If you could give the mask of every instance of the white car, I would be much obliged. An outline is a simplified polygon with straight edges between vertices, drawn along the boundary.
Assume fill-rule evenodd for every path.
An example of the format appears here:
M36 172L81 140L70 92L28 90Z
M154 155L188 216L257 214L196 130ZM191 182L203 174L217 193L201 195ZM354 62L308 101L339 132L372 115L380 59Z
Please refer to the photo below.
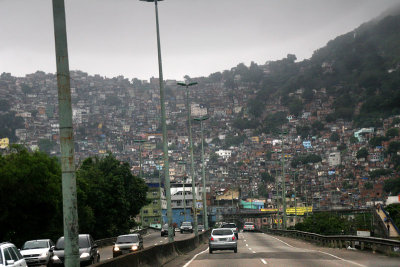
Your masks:
M34 240L26 241L22 247L20 251L20 252L25 259L28 265L45 265L47 266L51 264L51 258L53 254L53 252L54 244L52 240L48 239L41 239L39 240Z
M253 222L245 222L243 229L243 232L248 231L253 231L254 233L255 227L255 226Z
M27 267L26 261L25 260L19 251L15 246L14 244L7 242L2 242L4 243L0 243L0 266L15 267Z

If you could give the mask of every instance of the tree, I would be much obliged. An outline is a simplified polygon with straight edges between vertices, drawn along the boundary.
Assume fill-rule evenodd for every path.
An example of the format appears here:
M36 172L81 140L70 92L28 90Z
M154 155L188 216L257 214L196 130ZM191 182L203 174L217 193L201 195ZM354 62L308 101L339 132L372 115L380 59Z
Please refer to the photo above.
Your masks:
M384 182L384 188L385 192L389 193L394 196L400 194L400 177L396 177L396 178L389 179Z
M211 162L216 163L218 162L219 157L215 152L211 152L213 153L210 153L210 160Z
M399 130L396 128L390 128L392 129L388 129L386 133L386 137L388 138L392 138L398 136L399 136Z
M0 208L1 212L0 221L0 240L10 240L20 246L26 240L38 238L38 234L55 239L63 234L62 217L61 170L56 158L51 158L44 153L38 151L31 153L21 146L17 146L13 145L11 154L4 156L0 156Z
M340 137L338 133L337 132L333 132L330 137L330 141L333 142L338 142L340 139Z
M38 143L39 149L39 150L44 152L48 154L50 154L50 153L53 148L55 144L55 143L51 141L48 139L39 139Z
M274 177L272 176L267 172L263 172L262 174L261 172L261 178L263 183L270 183L274 182Z
M325 212L321 213L315 213L304 219L305 220L301 223L296 224L295 229L302 231L315 233L323 235L330 235L347 234L351 233L351 229L349 221L335 214Z
M357 152L356 157L357 159L364 158L366 159L367 158L369 154L367 149L364 147L362 148Z
M400 204L396 203L397 204L392 204L388 205L385 209L389 214L392 219L393 219L396 226L400 226Z
M80 228L91 232L97 238L109 237L128 232L134 222L130 218L135 217L143 206L149 203L146 198L147 186L143 180L132 175L128 163L118 161L113 155L109 154L103 158L86 158L77 172L77 179L80 190L78 197L80 204L85 209L80 211L82 215L92 219L88 221L84 220L80 220Z

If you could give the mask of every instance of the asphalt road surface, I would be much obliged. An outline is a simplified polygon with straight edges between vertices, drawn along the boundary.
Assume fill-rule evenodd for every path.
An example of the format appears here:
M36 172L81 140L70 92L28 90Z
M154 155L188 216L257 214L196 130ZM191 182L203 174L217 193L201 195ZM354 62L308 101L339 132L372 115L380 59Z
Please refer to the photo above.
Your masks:
M208 244L203 245L188 255L181 256L165 265L165 267L179 266L190 267L198 267L202 266L213 267L234 267L238 266L249 267L253 266L300 267L340 267L345 266L353 267L382 266L389 267L400 266L400 259L395 257L389 257L379 254L373 254L370 252L357 251L344 249L338 249L319 247L303 241L282 237L277 237L260 233L251 233L248 232L239 234L238 247L238 254L231 251L215 251L210 255L208 249Z
M160 231L153 230L149 229L147 234L143 236L143 242L144 248L146 248L157 245L163 244L168 242L168 237L166 236L161 237L160 232ZM100 261L103 261L109 259L113 257L112 252L112 246L109 246L105 247L99 248L100 257ZM194 237L194 234L186 233L181 234L180 232L175 232L175 239L173 240L182 240Z

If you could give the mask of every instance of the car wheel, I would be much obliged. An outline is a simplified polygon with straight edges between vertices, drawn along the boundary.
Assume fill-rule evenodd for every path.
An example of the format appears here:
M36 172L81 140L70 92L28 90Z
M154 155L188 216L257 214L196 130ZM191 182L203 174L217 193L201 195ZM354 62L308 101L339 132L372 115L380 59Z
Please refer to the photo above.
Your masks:
M180 231L181 234L183 234L183 231Z
M234 253L237 253L237 248L235 248L234 251Z
M212 254L213 252L213 251L210 247L209 249L209 253Z

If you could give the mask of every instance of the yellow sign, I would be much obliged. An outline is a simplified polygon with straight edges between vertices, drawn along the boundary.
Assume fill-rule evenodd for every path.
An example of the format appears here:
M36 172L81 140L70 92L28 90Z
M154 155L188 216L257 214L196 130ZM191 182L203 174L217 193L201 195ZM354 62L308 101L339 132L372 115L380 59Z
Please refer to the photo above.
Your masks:
M261 211L264 212L277 212L278 210L277 209L269 208L262 208Z
M308 207L287 208L286 210L286 214L289 215L295 215L297 212L297 215L303 215L308 212L312 212L313 209L312 206L310 206Z
M9 145L9 138L3 138L1 139L0 140L0 149L4 149L8 147Z

